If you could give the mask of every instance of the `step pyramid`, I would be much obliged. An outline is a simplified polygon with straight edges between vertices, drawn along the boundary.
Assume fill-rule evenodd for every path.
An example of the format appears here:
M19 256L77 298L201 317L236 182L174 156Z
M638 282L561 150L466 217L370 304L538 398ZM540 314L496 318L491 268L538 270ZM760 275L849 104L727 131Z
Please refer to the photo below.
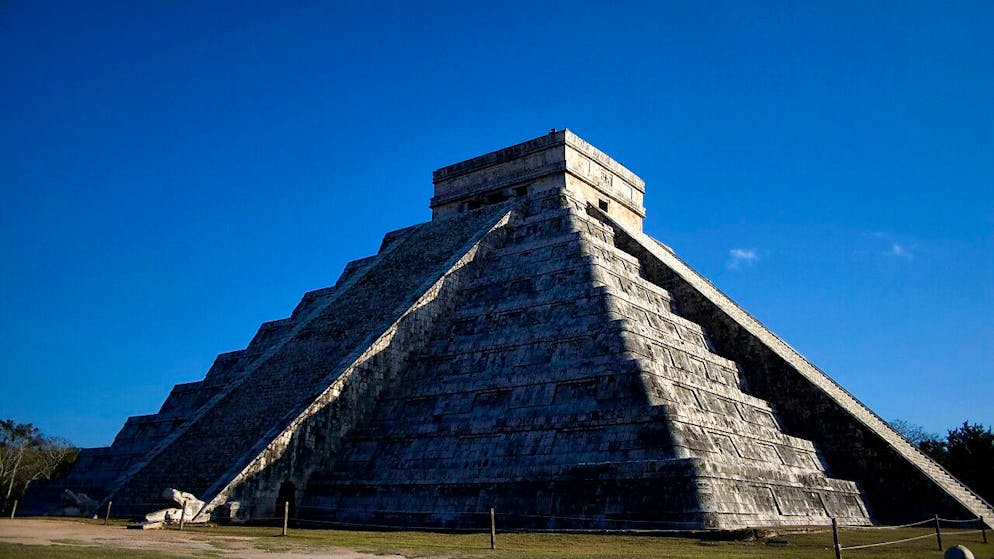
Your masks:
M206 503L197 518L230 514L244 520L270 518L289 503L294 517L368 526L477 527L494 506L503 526L529 528L722 528L792 525L897 523L933 515L994 518L992 507L903 439L890 426L678 258L670 248L642 233L644 181L566 129L434 171L433 220L386 234L378 254L350 263L334 286L307 293L288 318L263 324L246 349L220 355L202 381L177 385L157 414L130 418L109 448L85 450L63 486L111 502L117 514L138 514L164 507L160 494L168 486L195 494Z

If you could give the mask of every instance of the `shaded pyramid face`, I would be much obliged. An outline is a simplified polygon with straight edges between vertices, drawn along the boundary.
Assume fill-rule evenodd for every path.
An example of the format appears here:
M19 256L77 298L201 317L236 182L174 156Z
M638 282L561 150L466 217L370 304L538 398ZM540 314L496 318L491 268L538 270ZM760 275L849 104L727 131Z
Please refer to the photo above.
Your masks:
M297 517L376 525L474 526L492 505L501 513L502 525L538 528L733 528L742 526L824 524L833 516L846 525L915 520L933 514L994 516L988 505L913 448L871 412L676 257L670 249L641 233L643 183L638 177L566 130L435 171L434 220L387 234L378 254L349 264L336 286L308 293L289 318L265 324L245 350L220 356L203 381L177 386L158 414L131 418L110 448L86 450L64 486L113 502L115 512L138 513L161 508L160 493L169 486L193 493L208 503L197 517L235 513L245 519L270 517L288 501Z
M670 293L641 277L639 260L615 247L613 229L586 213L585 202L554 192L519 205L507 225L487 238L480 259L464 271L466 281L454 295L457 309L441 321L426 344L383 392L367 418L345 437L341 457L331 469L309 478L301 513L341 521L437 525L464 522L467 514L497 508L503 525L575 527L730 526L813 522L812 517L837 516L852 524L869 522L854 483L829 478L811 442L785 435L778 427L769 403L741 392L736 364L713 353L702 328L672 312Z

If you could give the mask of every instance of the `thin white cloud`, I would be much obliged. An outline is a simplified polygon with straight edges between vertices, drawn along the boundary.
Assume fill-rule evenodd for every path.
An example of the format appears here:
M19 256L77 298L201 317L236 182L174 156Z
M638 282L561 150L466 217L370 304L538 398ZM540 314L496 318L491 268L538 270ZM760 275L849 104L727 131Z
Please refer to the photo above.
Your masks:
M732 248L734 249L729 250L729 260L726 265L730 269L738 269L744 266L753 266L759 259L759 257L754 249Z
M891 243L889 249L887 249L887 254L891 256L902 256L906 258L911 258L911 253L905 248L898 243Z
M892 242L890 248L883 254L890 256L908 259L912 259L914 255L909 248L896 242Z
M869 238L873 239L873 244L879 245L873 251L886 258L891 258L907 260L909 261L914 259L916 255L918 247L917 243L898 242L893 235L885 232L875 231L869 231L864 234ZM878 247L882 243L884 247Z

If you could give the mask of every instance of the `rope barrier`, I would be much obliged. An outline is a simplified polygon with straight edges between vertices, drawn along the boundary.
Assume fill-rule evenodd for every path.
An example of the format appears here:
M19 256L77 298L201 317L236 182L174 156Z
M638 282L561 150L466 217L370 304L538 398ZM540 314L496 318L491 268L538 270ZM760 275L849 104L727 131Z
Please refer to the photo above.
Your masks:
M479 528L428 527L420 526L372 524L340 521L328 521L305 519L294 519L295 524L310 524L382 529L399 530L414 530L441 529L447 531L455 531L478 532ZM512 532L525 531L531 533L601 533L606 532L629 533L677 533L684 534L709 532L706 530L674 530L652 529L617 529L613 530L599 529L533 529L523 530L512 528L504 528L501 532Z
M440 529L448 531L474 531L479 528L464 528L444 526L434 526L353 522L345 520L328 520L301 518L292 518L292 523L299 525L319 525L377 529L408 530ZM400 515L404 514L417 515L460 516L487 516L490 512L458 511L441 511L370 509L344 509L315 506L302 506L298 508L316 511L332 511L336 513L372 513ZM578 516L567 516L501 512L494 515L506 518L530 518L572 521L597 524L612 523L651 525L665 524L665 521L615 519ZM641 532L664 533L706 533L710 530L676 529L648 528L583 528L531 529L526 531L543 532L607 532L611 531L632 533ZM279 521L283 517L268 516L264 517L252 517L250 521L257 522ZM521 529L515 528L504 528L504 531L516 531Z
M437 510L425 511L397 510L383 509L346 509L308 505L300 505L299 509L340 512L361 513L407 514L432 515L489 515L489 512L459 511L441 511Z
M552 515L545 515L521 513L510 513L502 512L495 515L500 516L522 518L540 518L562 520L573 520L597 522L631 523L642 524L662 524L666 522L661 520L656 521L652 520L618 519L587 517L564 516Z
M437 516L487 516L490 512L458 511L423 511L376 509L347 509L313 506L301 506L300 509L319 511L331 511L337 513L364 513L403 514ZM641 524L666 524L664 520L643 520L569 516L525 513L496 512L495 516L509 518L532 518L583 521L583 522ZM673 530L677 532L686 532L686 530Z
M526 533L577 534L603 534L605 533L616 534L702 534L711 532L707 530L685 530L642 528L616 528L612 529L590 528L567 528L545 529L502 528L501 532Z
M840 552L846 550L854 550L878 547L935 537L939 538L939 521L958 523L967 523L980 521L979 517L971 519L943 519L936 516L930 519L904 525L892 526L868 527L858 527L854 526L846 528L855 530L890 529L907 528L922 525L929 523L934 523L936 532L897 540L849 546L837 546L836 556L838 557ZM982 532L982 529L975 529L955 532L948 532L944 534L948 536L968 534ZM941 539L939 545L941 549Z
M934 522L934 518L930 518L922 521L900 525L876 526L846 526L841 529L849 530L889 530L905 528L932 523ZM969 521L974 521L977 519L973 519Z
M301 506L300 509L332 511L339 513L372 513L395 514L470 516L487 516L490 512L456 511L422 511L375 509L346 509L312 506ZM537 518L592 521L601 522L618 522L633 523L656 524L662 523L666 521L617 519L552 515L545 515L529 513L519 513L497 512L496 516L528 518Z
M453 528L437 526L433 527L402 525L369 524L365 523L358 523L339 521L327 521L307 519L294 519L294 523L298 524L312 524L336 526L344 526L358 528L370 528L386 530L411 531L422 531L430 529L435 529L451 531L479 532L481 528Z
M840 550L851 550L868 548L889 545L922 539L935 537L935 533L931 533L914 537L891 541L860 545L841 547Z
M363 513L367 514L441 516L488 516L490 512L482 511L428 510L357 509L347 509L309 505L298 505L298 510L323 511L329 511L337 513ZM496 516L508 518L529 518L606 523L653 524L666 524L664 520L621 519L578 516L570 516L529 513L497 512ZM839 529L852 530L892 530L913 527L932 523L936 519L930 518L921 521L898 525L880 526L846 526ZM128 503L128 506L154 506L164 508L182 508L178 505L173 505L161 503ZM979 518L965 519L953 519L939 518L941 522L958 523L966 523L977 522ZM281 520L282 516L268 516L266 517L253 517L252 520ZM812 534L829 532L829 530L806 532ZM307 519L295 519L295 521L303 521ZM688 530L673 530L685 532Z
M536 528L502 527L503 532L566 533L695 534L714 532L714 530L672 529L655 528L650 526L666 525L666 520L655 520L607 518L530 513L441 510L347 509L311 505L300 505L298 509L318 512L326 511L335 515L365 514L390 515L410 515L434 517L464 517L497 516L507 519L536 519L582 523L603 526L617 526L621 524L626 527L604 528ZM893 530L935 525L936 532L889 541L847 546L838 545L838 539L835 546L837 557L840 552L894 545L938 536L939 523L964 524L981 522L981 518L961 519L949 519L936 516L921 521L889 526L840 526L838 530ZM307 525L378 530L411 530L415 531L440 530L451 532L478 532L483 526L469 528L438 525L434 526L367 522L352 522L344 520L327 520L303 518L293 518L292 522L298 526ZM157 502L153 503L126 503L127 507L182 508L174 504ZM276 522L285 520L284 516L249 516L250 522ZM954 536L984 532L983 528L944 533L944 535ZM826 534L834 530L815 530L802 532L806 534ZM633 529L632 525L646 526Z
M979 529L976 529L972 530L953 532L943 532L943 535L956 535L969 534L981 532L981 530Z

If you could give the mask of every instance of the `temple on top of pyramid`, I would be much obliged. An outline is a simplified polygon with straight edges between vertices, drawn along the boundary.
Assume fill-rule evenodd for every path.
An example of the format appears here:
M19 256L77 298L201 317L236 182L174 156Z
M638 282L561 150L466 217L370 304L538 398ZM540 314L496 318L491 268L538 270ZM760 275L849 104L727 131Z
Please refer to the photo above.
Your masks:
M430 202L434 218L443 218L514 198L549 191L568 190L581 200L589 202L630 228L641 231L645 210L643 205L644 181L608 156L568 130L557 131L553 129L548 135L436 170L432 175L436 193Z
M334 285L306 293L288 317L263 324L245 349L220 354L202 380L176 385L157 413L129 418L110 447L83 450L68 479L33 485L22 506L27 513L92 512L113 502L113 515L141 515L182 503L191 520L265 521L287 508L293 518L366 526L465 528L484 525L493 506L503 527L542 529L727 529L762 526L897 523L935 515L994 518L992 507L901 437L889 425L687 265L670 248L642 233L644 181L566 129L550 134L434 171L433 220L386 233L377 254L349 263Z

